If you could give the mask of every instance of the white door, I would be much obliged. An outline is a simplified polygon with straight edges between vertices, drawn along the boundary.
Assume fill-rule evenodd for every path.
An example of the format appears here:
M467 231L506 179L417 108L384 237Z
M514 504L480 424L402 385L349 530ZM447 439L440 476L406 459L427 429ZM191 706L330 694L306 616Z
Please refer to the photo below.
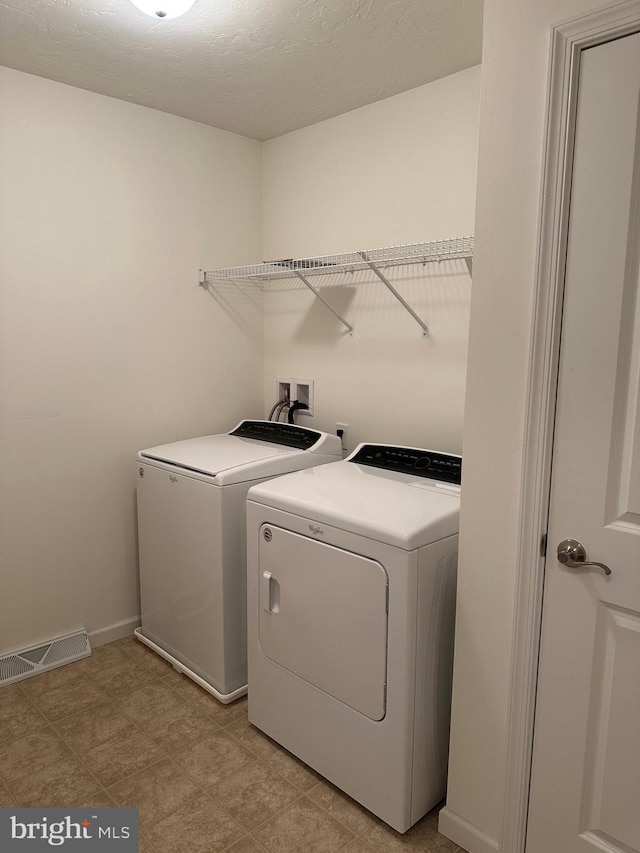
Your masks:
M640 33L584 50L581 61L560 366L547 553L527 853L585 853L597 850L624 853L640 852L640 297L638 290L640 243ZM586 560L599 561L612 569L610 575L600 566L573 568L557 559L558 545L565 539L579 540L586 550Z

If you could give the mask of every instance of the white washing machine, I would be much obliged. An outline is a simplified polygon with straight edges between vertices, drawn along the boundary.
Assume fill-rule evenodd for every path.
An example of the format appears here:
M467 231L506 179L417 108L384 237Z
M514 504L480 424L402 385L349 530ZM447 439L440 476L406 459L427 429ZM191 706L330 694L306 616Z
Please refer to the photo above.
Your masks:
M445 796L448 749L461 469L461 457L414 448L363 444L346 460L293 474L250 488L247 505L249 721L398 831L406 831Z
M141 604L141 626L134 634L143 642L223 702L227 704L247 692L246 627L246 495L250 486L272 477L343 458L339 437L303 427L269 421L245 420L228 433L185 440L138 452L138 486L137 490Z

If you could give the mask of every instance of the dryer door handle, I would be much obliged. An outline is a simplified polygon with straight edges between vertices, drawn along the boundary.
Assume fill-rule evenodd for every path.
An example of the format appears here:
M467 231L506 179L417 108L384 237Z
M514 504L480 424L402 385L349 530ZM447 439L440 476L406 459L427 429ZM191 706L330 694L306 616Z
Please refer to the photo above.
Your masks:
M272 572L264 571L261 576L260 591L261 604L262 608L268 612L272 612Z

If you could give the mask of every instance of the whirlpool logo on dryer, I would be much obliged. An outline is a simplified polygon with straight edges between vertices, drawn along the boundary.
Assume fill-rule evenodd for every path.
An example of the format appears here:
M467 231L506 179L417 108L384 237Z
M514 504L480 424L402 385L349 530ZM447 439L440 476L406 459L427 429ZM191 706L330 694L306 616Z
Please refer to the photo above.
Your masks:
M324 535L324 531L322 527L316 525L310 524L308 525L309 529L313 535Z

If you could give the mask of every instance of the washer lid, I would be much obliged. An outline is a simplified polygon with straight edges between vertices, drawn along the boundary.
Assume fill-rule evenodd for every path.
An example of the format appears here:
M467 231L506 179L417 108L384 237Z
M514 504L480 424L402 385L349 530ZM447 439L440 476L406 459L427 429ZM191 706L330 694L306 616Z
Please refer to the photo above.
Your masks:
M238 438L238 437L225 434L193 438L151 448L141 451L140 456L146 459L164 462L186 469L214 476L225 470L239 466L249 464L269 457L280 456L292 452L291 448Z
M138 461L171 470L180 469L185 475L221 486L231 485L283 474L309 466L333 461L340 458L341 446L339 437L295 425L282 424L266 421L243 421L229 433L194 438L141 450L137 456ZM255 435L260 435L262 440L257 439Z
M412 550L457 533L459 524L460 486L441 482L423 476L382 469L348 460L344 460L290 474L252 487L248 496L249 500L307 518L315 526L325 524L407 550Z

